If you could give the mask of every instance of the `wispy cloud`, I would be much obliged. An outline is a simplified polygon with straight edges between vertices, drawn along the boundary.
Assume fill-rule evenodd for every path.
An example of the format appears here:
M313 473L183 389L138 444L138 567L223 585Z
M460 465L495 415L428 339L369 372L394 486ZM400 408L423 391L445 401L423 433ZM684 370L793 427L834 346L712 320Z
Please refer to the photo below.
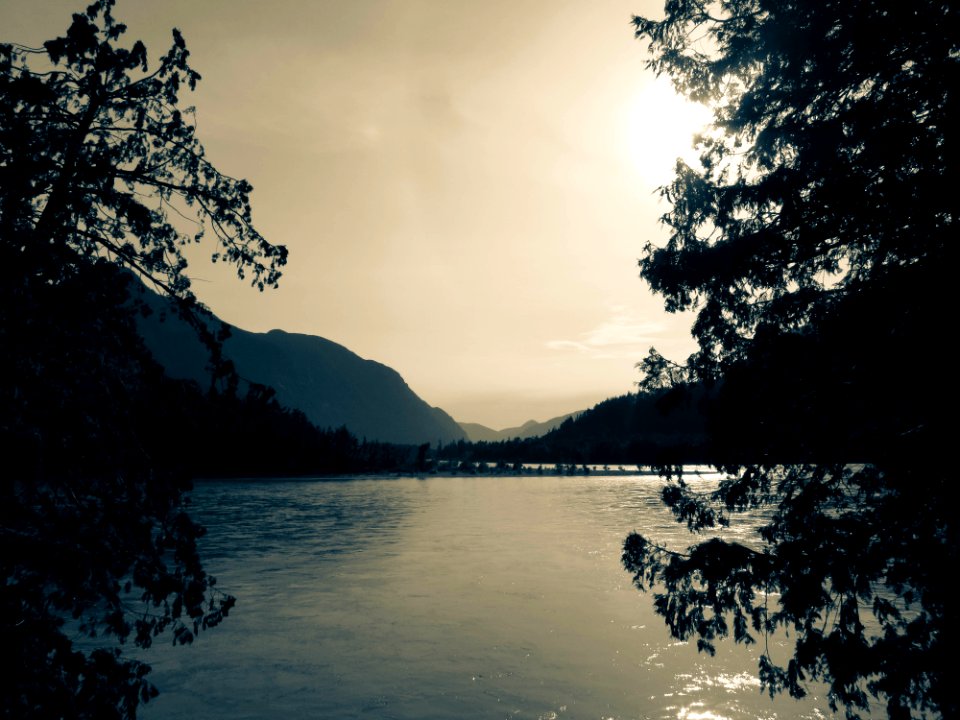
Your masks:
M646 321L637 317L624 306L615 306L611 308L612 316L592 329L582 333L575 339L562 339L547 341L546 346L553 350L574 350L593 358L602 359L625 358L639 358L645 355L650 346L662 339L665 328L662 323Z

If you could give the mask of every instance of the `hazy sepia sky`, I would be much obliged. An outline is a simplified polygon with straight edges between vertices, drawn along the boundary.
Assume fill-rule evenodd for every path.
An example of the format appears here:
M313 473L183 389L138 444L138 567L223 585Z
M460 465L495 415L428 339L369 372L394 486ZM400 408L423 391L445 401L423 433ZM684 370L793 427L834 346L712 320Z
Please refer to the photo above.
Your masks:
M186 103L196 105L199 133L213 162L225 172L252 181L255 224L270 241L288 245L291 259L279 289L261 294L207 263L208 246L191 266L195 292L222 318L242 328L261 332L273 328L320 335L397 369L420 396L462 420L503 427L574 411L632 389L636 363L652 344L669 356L683 358L693 348L687 316L670 316L637 276L636 261L645 242L665 237L655 219L667 209L655 194L693 127L678 100L643 68L644 46L632 38L631 14L660 15L662 2L644 0L153 0L119 0L115 15L129 26L127 39L144 39L154 59L169 46L170 27L181 28L203 81ZM84 0L0 0L0 39L36 46L63 31Z

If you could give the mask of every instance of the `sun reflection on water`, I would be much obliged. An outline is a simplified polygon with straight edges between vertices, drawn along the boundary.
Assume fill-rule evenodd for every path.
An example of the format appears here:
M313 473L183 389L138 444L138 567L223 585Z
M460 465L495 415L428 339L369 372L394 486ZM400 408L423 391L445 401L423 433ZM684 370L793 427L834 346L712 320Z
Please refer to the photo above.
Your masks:
M682 687L674 693L666 693L663 697L684 696L693 695L707 691L723 691L733 694L752 689L758 689L760 684L756 677L746 672L733 674L723 673L712 675L705 672L701 672L695 675L690 673L678 673L675 678ZM682 705L671 705L664 709L675 711L677 720L733 720L733 716L707 708L706 703L702 701L695 701Z
M713 676L703 672L697 676L685 673L676 675L678 680L685 680L687 684L683 688L683 693L699 692L707 688L726 690L730 694L750 688L760 688L760 682L757 677L745 672L734 674L720 674Z
M699 709L704 707L704 703L700 702L695 702L688 706L679 709L677 715L678 720L731 720L728 716L716 713L710 710L705 710Z

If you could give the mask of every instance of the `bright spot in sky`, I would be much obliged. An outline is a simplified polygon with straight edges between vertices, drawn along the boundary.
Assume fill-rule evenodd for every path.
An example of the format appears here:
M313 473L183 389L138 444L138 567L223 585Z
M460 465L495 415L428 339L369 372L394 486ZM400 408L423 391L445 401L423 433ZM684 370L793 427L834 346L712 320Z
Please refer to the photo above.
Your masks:
M690 165L697 164L697 153L693 148L693 137L705 127L712 116L707 107L687 100L675 92L668 79L659 77L643 86L636 95L628 111L628 132L631 161L645 182L659 187L671 180L677 157L681 157Z

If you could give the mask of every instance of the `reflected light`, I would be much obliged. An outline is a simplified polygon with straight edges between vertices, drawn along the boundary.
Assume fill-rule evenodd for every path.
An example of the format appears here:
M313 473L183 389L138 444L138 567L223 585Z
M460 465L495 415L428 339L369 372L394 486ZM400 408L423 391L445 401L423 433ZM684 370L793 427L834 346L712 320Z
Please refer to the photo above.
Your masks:
M733 692L750 688L760 688L760 681L757 676L744 672L735 675L725 674L717 675L715 679L716 685L724 688L729 692Z
M710 120L711 114L707 107L687 100L674 91L670 82L663 76L646 84L639 90L628 110L628 142L631 162L644 181L655 186L660 186L671 180L677 157L681 158L690 165L698 165L698 154L693 148L693 136L703 130Z
M704 710L698 709L703 707L703 703L694 703L689 706L679 709L677 716L678 720L731 720L728 716L722 715L709 710Z

